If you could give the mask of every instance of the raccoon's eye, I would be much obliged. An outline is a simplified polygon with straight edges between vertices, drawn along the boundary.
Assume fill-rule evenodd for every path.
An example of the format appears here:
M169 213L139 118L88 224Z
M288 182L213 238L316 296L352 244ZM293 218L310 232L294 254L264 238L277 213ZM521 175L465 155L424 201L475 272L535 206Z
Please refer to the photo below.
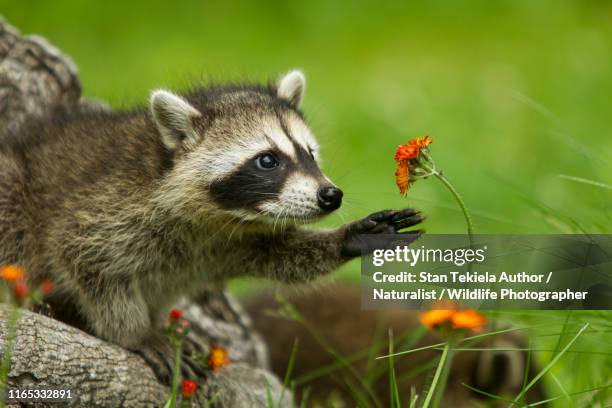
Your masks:
M271 170L275 168L279 165L279 164L278 160L271 154L267 153L261 155L256 158L256 163L259 168L263 170Z

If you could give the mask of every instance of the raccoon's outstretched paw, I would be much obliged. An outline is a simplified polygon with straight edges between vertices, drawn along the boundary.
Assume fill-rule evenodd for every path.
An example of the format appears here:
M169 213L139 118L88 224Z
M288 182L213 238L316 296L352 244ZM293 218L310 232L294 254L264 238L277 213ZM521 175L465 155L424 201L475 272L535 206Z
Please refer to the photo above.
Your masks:
M371 214L363 219L354 222L346 226L343 245L342 246L342 255L351 257L360 256L363 251L367 250L365 243L361 235L370 234L384 234L388 235L401 234L404 242L408 244L417 239L424 232L421 230L401 231L407 228L418 224L422 222L424 218L419 211L412 209L405 209L403 210L386 210Z

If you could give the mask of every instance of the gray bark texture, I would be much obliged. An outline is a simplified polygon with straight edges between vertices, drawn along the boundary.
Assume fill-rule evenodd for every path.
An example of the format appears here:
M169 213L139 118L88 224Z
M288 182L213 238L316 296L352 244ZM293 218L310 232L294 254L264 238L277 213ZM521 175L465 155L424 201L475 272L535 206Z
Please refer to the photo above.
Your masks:
M22 309L18 324L14 348L12 352L8 388L71 389L73 398L69 405L80 407L154 407L163 405L169 394L169 388L157 382L152 370L140 357L115 345L107 343L59 321ZM268 407L268 391L277 402L283 386L276 377L267 370L267 349L260 337L252 330L249 319L236 302L227 293L204 293L199 299L178 304L193 327L189 334L206 349L214 342L228 350L231 364L200 382L195 405L199 406L213 400L216 407ZM15 129L30 117L43 115L53 106L62 105L72 109L108 109L104 103L83 99L76 67L71 60L42 38L37 36L23 36L0 17L0 132ZM0 304L0 350L4 351L8 332L7 317L11 310L9 305ZM285 407L292 405L291 393L286 391L283 399ZM21 403L12 406L48 406L43 403Z

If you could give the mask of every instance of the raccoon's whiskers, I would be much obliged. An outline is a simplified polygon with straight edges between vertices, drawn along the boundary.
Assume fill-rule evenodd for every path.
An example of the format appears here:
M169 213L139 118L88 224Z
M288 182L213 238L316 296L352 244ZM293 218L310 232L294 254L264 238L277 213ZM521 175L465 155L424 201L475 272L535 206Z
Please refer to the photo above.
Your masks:
M338 217L339 216L343 223L346 223L346 220L344 216L343 211L341 208L340 211L337 212Z
M368 208L362 201L356 200L352 198L346 198L342 200L345 206L357 208L361 210L368 210Z
M289 210L286 214L282 222L282 229L285 229L286 225L286 223L289 219L289 218L293 219L293 216L290 214L293 214L293 211L296 205L292 204Z
M273 226L272 235L276 235L275 234L276 225L281 216L285 210L284 208L281 208L281 211L278 212L275 218L275 220Z
M244 219L242 219L238 221L228 236L227 241L226 239L225 247L227 247L231 241L233 235L241 225L242 224L244 223Z
M204 243L208 243L210 241L218 235L228 227L234 220L235 219L231 218L226 222L214 233L205 241L204 242Z
M252 219L250 215L245 215L240 218L236 223L234 227L228 236L225 246L227 247L227 246L231 241L231 239L234 233L243 225L247 222L251 221ZM252 217L256 218L266 213L266 210L261 210L252 215Z

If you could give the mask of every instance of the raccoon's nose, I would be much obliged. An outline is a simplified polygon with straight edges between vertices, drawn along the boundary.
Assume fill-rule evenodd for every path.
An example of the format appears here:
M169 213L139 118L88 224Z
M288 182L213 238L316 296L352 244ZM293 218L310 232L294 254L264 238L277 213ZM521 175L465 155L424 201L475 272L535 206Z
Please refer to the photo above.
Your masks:
M321 187L318 191L317 196L318 200L318 204L320 208L327 211L331 211L335 210L340 207L342 201L343 193L341 190L335 187L331 186L332 187Z

